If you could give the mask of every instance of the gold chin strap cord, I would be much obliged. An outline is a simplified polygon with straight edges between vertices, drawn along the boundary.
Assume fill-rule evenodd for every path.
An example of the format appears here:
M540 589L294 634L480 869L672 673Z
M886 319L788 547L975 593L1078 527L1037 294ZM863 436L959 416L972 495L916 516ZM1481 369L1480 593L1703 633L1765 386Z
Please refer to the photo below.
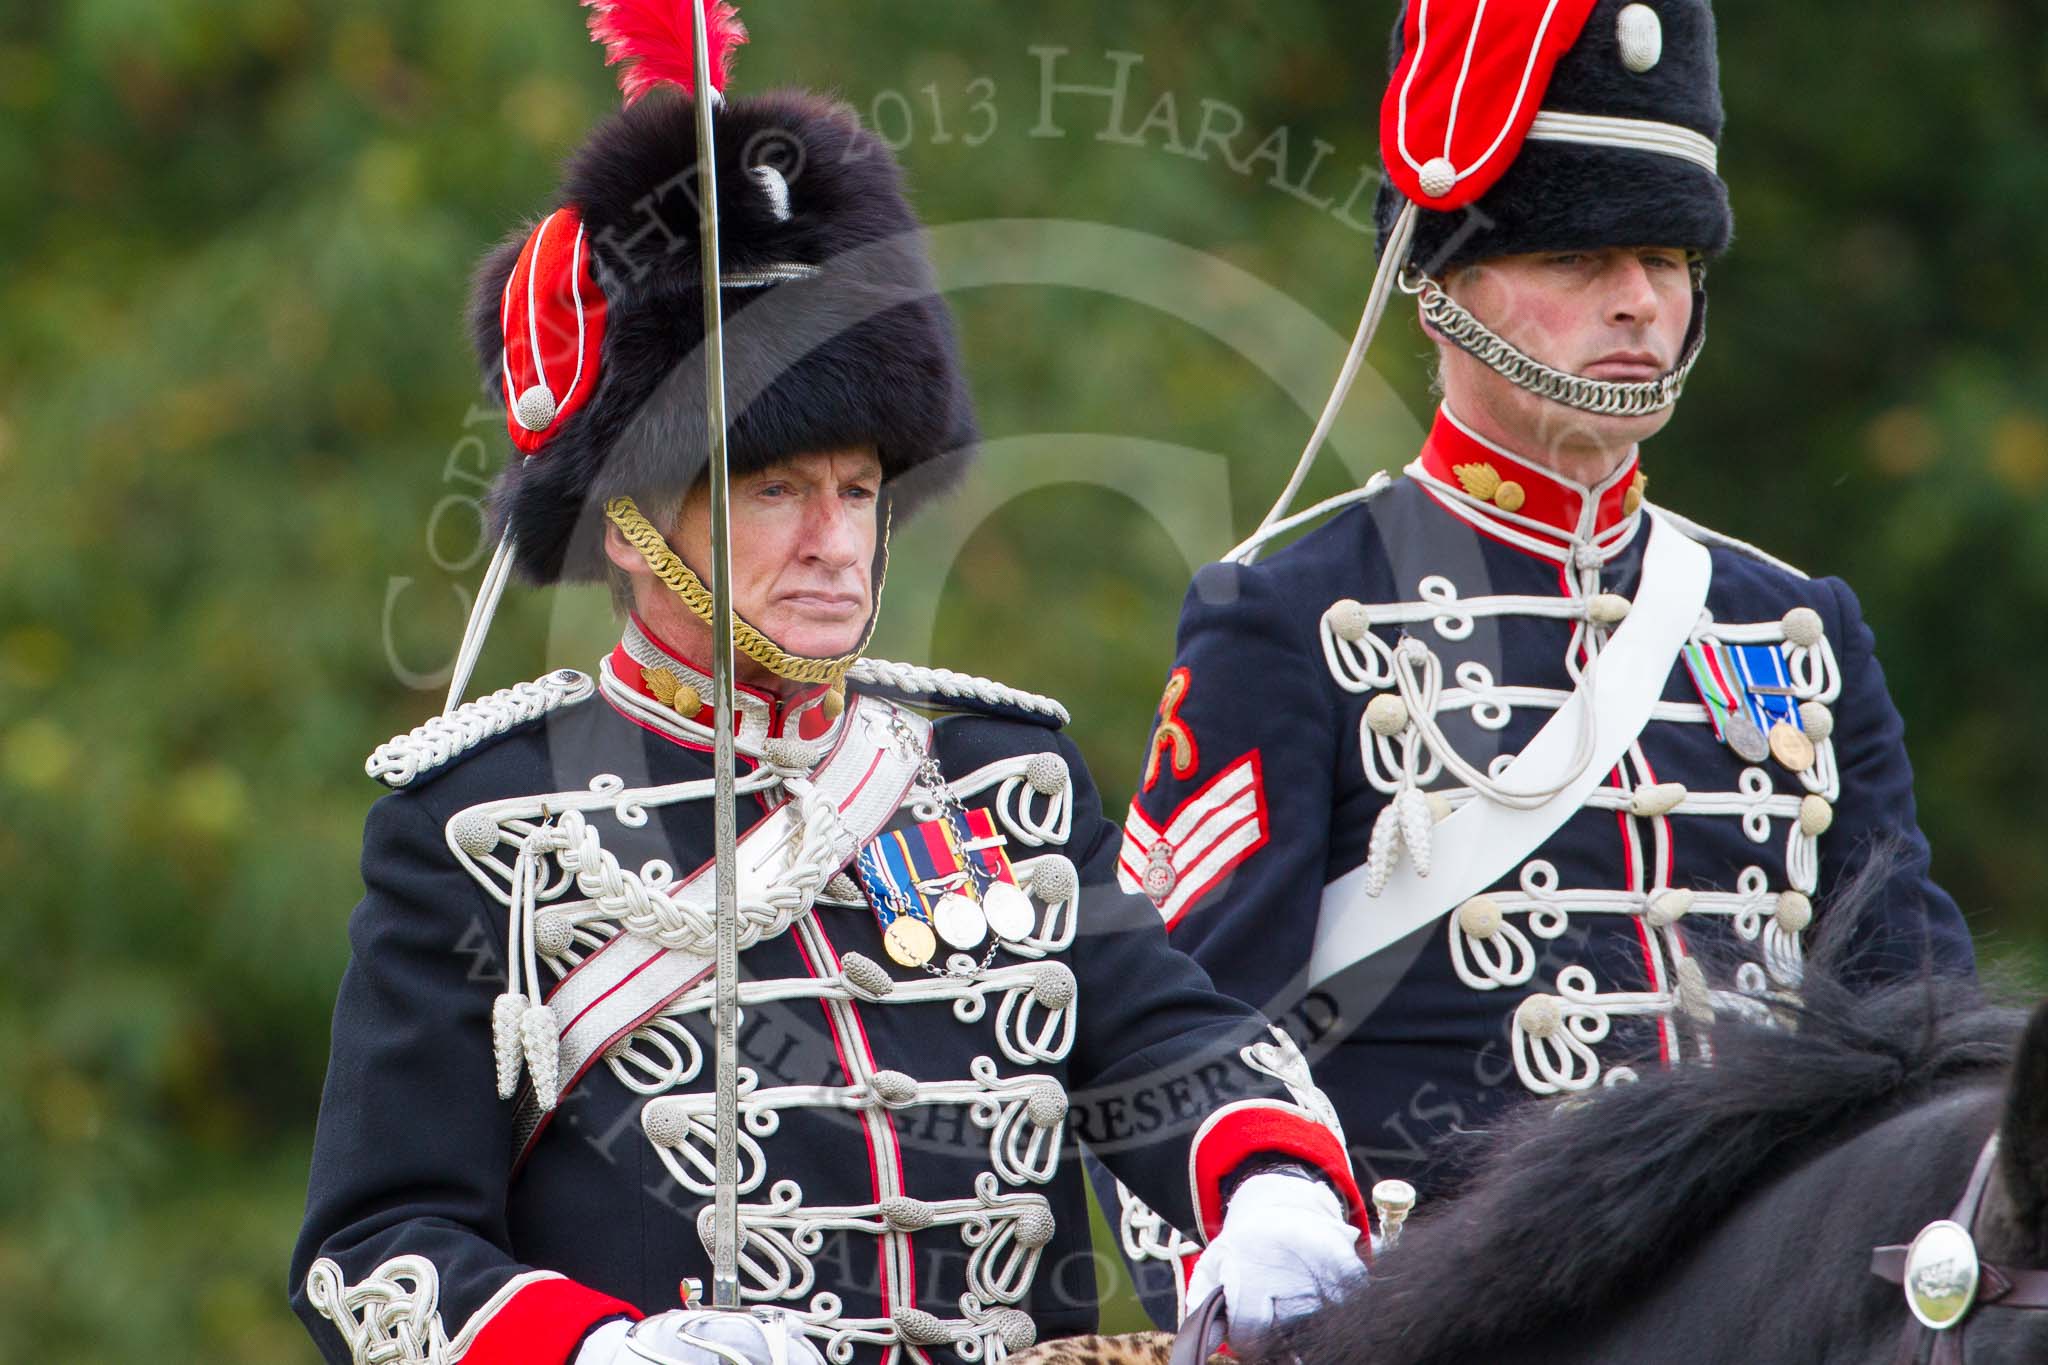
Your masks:
M874 590L876 608L855 651L836 658L810 658L785 651L739 616L734 616L734 646L750 659L780 677L799 683L825 683L833 689L825 704L830 715L836 715L843 706L845 674L866 649L873 632L887 571L890 519L886 513L881 532L881 562ZM620 497L606 503L605 513L642 557L651 572L677 594L697 617L709 625L712 617L711 591L665 541L663 535L646 520L631 497Z

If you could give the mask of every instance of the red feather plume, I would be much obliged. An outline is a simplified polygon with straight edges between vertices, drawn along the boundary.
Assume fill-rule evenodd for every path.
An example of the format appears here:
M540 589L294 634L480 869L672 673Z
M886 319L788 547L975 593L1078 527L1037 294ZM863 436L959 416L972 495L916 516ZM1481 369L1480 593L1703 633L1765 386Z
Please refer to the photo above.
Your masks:
M580 0L591 12L587 22L593 40L605 46L608 66L625 64L617 75L627 106L661 85L674 85L687 94L694 94L694 37L690 3L702 3L705 12L710 76L714 91L724 91L733 54L749 37L732 4L720 0Z

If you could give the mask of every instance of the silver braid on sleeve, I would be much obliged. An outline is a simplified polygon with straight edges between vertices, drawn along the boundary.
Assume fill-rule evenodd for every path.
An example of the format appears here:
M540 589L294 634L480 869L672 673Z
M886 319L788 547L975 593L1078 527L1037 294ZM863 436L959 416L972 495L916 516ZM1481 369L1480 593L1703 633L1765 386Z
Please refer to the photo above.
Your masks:
M1643 382L1604 381L1574 375L1549 367L1506 341L1449 296L1435 280L1411 265L1402 271L1399 283L1403 292L1417 297L1425 319L1447 340L1522 389L1572 408L1597 415L1635 417L1664 411L1676 403L1705 343L1703 276L1700 266L1694 263L1695 318L1686 351L1675 368L1656 380Z

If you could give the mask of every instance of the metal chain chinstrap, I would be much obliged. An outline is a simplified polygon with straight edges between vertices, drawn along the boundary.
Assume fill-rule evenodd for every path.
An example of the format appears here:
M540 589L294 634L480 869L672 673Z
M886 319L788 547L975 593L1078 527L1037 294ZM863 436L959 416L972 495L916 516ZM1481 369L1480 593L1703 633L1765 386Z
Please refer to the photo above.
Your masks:
M699 577L673 551L659 531L646 520L631 497L620 497L606 503L606 514L659 580L677 594L697 617L708 625L713 620L712 594ZM879 610L872 613L860 644L852 652L835 658L814 658L788 653L736 614L732 623L735 648L777 676L799 683L839 685L870 642ZM877 609L887 571L890 524L886 510L880 534L880 550L874 595Z
M1403 292L1418 297L1424 318L1446 339L1521 388L1574 409L1597 415L1631 417L1662 412L1675 404L1705 344L1705 326L1700 322L1682 360L1672 371L1653 381L1629 383L1598 380L1569 374L1546 365L1506 341L1449 296L1436 280L1411 266L1403 271L1399 281ZM1702 279L1697 264L1693 271L1696 290Z

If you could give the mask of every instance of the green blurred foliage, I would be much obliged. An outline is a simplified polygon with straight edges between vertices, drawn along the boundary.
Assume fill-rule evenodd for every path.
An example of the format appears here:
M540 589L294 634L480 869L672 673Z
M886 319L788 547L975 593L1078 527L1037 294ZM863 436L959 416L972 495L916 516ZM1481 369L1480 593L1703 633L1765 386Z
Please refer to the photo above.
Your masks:
M0 630L0 863L12 931L0 991L0 1360L312 1360L282 1299L368 787L360 756L429 713L483 557L473 499L505 449L496 418L481 412L460 316L469 265L491 240L549 206L554 166L616 98L569 0L370 0L308 7L215 0L82 0L0 12ZM955 295L1003 498L909 534L891 603L919 602L905 575L941 583L880 651L986 672L1066 697L1112 810L1127 798L1190 570L1255 524L1311 425L1373 268L1351 193L1374 158L1377 81L1392 4L784 3L755 5L737 82L835 88L899 145ZM2048 746L2040 623L2048 602L2048 327L2035 292L2048 270L2048 16L2031 0L1960 0L1946 5L1728 7L1721 22L1739 246L1714 275L1714 339L1676 422L1648 455L1658 499L1859 588L1909 728L1938 873L1972 915L1987 953L2039 987L2048 842L2029 834ZM1386 330L1311 495L1405 460L1428 412L1421 340L1400 318ZM512 594L482 666L484 687L587 659L610 630L601 596ZM1047 64L1061 83L1129 82L1120 127L1103 97L1047 94ZM1000 220L1059 220L1004 237Z

